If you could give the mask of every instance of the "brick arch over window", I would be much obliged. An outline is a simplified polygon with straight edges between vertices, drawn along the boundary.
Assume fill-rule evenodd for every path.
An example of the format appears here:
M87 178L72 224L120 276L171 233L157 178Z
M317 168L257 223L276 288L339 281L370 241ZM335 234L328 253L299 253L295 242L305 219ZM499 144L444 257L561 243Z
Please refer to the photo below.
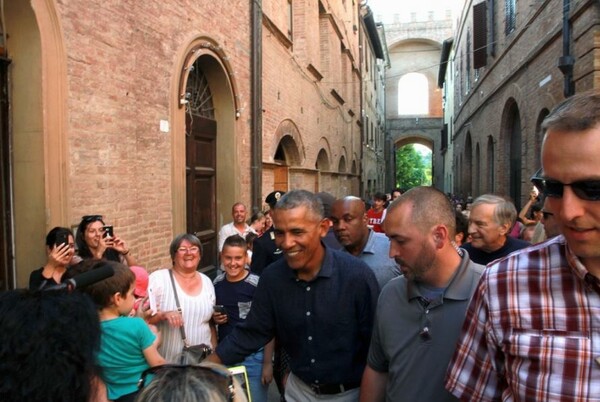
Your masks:
M358 157L355 155L353 160L352 162L351 169L351 173L355 175L358 174L358 168L357 161Z
M305 148L299 131L295 123L292 120L286 119L280 122L280 123L275 131L275 142L277 146L273 155L273 159L275 159L275 155L280 152L284 153L286 158L285 161L290 166L301 166L305 160Z
M323 148L321 148L318 153L316 161L315 166L316 169L322 171L330 171L330 166L329 157L326 150Z
M338 164L338 172L341 173L346 173L347 171L347 159L346 154L347 156L346 148L342 147L341 153Z
M291 166L299 166L301 159L298 147L292 135L286 135L282 137L277 147L274 157L273 156L274 161L282 162L284 165Z

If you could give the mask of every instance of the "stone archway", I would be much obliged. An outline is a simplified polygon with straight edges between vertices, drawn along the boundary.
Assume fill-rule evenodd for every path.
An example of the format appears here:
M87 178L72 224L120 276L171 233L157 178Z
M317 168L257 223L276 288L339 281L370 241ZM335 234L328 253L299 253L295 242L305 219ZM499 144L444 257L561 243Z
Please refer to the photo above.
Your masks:
M3 187L10 200L2 205L2 230L6 236L1 239L6 251L0 264L3 268L0 278L0 290L25 285L31 269L46 258L43 247L31 247L32 244L44 244L45 235L49 228L60 225L65 226L69 220L68 153L66 53L64 46L62 29L54 1L48 0L33 0L29 2L12 1L3 3L8 39L6 44L7 56L12 62L7 66L8 88L11 128L2 134L10 137L11 159L3 159L4 168L8 168L11 174L3 175Z
M432 158L434 154L435 141L431 138L426 137L428 136L406 134L397 139L393 142L394 148L394 155L396 155L396 151L405 146L413 144L418 144L424 146L428 148L432 151ZM393 185L391 188L397 187L397 185L395 157L394 156L393 171ZM435 170L435 166L433 158L432 161L432 180Z

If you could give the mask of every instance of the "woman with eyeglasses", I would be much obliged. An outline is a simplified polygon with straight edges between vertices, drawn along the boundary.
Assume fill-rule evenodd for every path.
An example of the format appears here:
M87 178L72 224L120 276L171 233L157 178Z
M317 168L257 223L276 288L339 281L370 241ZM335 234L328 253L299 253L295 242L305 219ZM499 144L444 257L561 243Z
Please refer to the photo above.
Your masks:
M80 258L75 255L75 247L74 236L70 229L62 227L56 227L49 231L46 237L46 244L47 260L44 266L30 273L29 290L36 290L56 286L62 283L65 274L69 266L79 262Z
M197 271L202 255L202 248L200 240L192 234L180 234L171 242L170 251L172 267L168 269L160 269L151 273L149 279L149 292L152 298L150 305L155 304L157 310L154 315L148 318L149 323L157 325L162 337L162 342L158 352L169 362L178 362L184 346L181 328L183 327L187 341L187 346L205 344L214 349L217 342L216 328L212 320L213 308L215 301L215 291L211 280L204 274Z
M104 259L123 263L129 266L137 265L135 260L130 253L130 250L122 239L107 231L102 215L85 215L82 219L78 227L76 237L76 243L80 259ZM113 227L110 227L111 232Z

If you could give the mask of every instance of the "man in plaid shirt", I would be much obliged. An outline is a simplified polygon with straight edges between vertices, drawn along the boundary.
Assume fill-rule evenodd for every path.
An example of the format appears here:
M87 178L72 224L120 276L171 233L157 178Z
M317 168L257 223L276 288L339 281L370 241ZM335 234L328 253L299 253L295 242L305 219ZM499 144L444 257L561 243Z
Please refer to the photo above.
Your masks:
M560 104L542 123L545 134L542 150L543 174L531 180L548 199L550 210L558 222L563 235L515 253L490 265L484 273L468 310L458 346L447 373L446 388L462 401L600 401L600 93L588 93L574 96Z

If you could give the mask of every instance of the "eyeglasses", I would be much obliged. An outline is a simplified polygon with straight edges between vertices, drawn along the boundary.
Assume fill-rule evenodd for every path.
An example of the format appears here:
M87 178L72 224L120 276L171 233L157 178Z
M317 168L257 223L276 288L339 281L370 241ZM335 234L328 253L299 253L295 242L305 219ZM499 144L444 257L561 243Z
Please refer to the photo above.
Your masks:
M223 380L223 384L226 389L227 400L231 402L234 401L235 392L235 388L233 380L233 376L230 371L218 367L201 365L187 365L166 364L160 365L149 368L143 371L137 385L139 390L145 386L147 376L151 374L154 375L164 370L199 370L214 374L219 378Z
M193 246L188 248L184 247L180 247L176 250L181 254L185 254L189 252L190 253L195 254L199 252L200 248L196 246Z
M540 176L542 170L538 170L531 178L531 181L536 188L547 197L558 198L562 198L564 189L564 186L570 186L576 196L583 200L594 201L600 201L600 180L587 180L570 183L563 183L557 180L549 179Z
M543 216L543 220L544 218L545 220L549 218L549 217L555 215L551 212L547 211L542 211Z
M101 215L86 215L82 217L82 221L86 223L87 223L98 221L102 221L103 220L103 216Z

